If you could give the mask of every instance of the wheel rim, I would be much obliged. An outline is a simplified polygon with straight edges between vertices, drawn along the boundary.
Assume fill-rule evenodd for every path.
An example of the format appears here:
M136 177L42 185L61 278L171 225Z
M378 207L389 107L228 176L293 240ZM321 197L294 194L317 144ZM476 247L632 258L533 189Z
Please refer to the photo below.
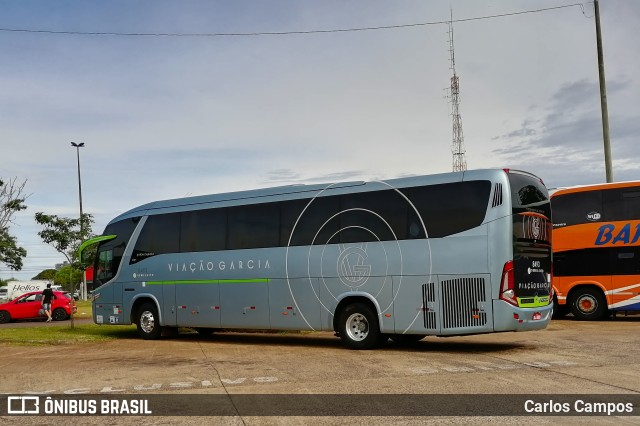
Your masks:
M346 331L349 338L355 341L362 341L368 336L369 332L369 325L367 320L365 316L359 313L354 313L347 318L346 325Z
M146 312L143 312L140 318L140 326L142 330L146 333L151 333L153 330L155 326L155 319L153 313L148 311L144 311Z
M585 314L589 314L594 312L597 308L598 304L597 300L594 296L590 295L583 295L578 299L577 304L578 309Z

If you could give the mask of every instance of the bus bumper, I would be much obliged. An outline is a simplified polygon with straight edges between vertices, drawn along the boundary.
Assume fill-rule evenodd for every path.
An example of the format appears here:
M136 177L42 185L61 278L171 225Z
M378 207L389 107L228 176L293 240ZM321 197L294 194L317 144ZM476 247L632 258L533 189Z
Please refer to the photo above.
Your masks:
M93 303L93 309L94 323L99 324L131 324L123 314L122 304L113 304Z
M546 328L551 320L553 309L553 303L543 307L527 308L520 308L509 304L501 300L495 300L493 305L494 321L494 331L498 332L505 331L529 331L538 330Z

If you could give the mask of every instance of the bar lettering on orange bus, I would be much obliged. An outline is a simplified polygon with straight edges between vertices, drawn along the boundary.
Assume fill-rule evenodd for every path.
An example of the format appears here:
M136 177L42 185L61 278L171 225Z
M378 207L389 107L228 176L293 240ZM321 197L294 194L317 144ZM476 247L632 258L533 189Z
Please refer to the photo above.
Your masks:
M606 224L601 226L598 231L595 241L595 246L605 245L610 243L614 245L620 243L627 245L630 244L635 244L640 238L640 223L635 225L635 231L632 239L631 223L626 223L617 231L615 224Z

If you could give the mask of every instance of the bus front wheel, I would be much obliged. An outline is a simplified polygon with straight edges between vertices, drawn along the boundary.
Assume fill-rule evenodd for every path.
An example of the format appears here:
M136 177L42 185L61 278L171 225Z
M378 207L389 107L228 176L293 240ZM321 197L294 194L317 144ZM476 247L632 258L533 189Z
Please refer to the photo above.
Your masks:
M375 348L382 343L383 336L380 332L378 320L374 310L368 305L364 303L354 303L345 307L340 313L338 324L338 332L344 343L349 349L358 349L362 350Z
M571 313L577 318L581 320L591 320L593 321L603 319L608 311L607 303L604 295L600 289L593 287L586 287L576 290L571 299Z
M159 321L159 317L157 309L155 305L151 303L145 303L138 309L137 326L138 333L144 340L153 340L158 339L161 335L161 327Z

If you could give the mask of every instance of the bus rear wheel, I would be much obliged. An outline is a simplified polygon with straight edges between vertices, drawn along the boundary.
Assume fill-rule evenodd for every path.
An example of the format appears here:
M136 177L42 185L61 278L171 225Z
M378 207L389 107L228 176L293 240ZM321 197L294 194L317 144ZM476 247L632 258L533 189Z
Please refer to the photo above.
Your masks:
M139 336L146 340L153 340L158 339L161 335L161 327L159 321L159 317L157 309L155 305L151 303L145 303L139 307L137 318L137 329Z
M342 309L338 318L338 332L346 347L350 349L363 350L372 349L382 344L383 336L380 332L378 320L374 310L368 305L364 303L353 303Z
M587 320L596 321L604 318L608 310L607 303L604 295L601 290L594 287L587 287L576 290L575 294L572 296L570 308L573 315L580 320Z

